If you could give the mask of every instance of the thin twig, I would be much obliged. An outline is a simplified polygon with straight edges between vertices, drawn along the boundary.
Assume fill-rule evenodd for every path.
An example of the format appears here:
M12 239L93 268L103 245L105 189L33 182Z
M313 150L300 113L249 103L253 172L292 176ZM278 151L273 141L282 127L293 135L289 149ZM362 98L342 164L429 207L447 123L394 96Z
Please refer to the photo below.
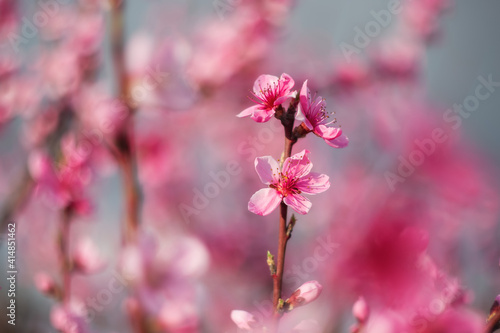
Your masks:
M278 248L276 268L276 273L273 277L273 300L274 316L273 314L274 322L274 330L277 328L279 319L283 313L280 308L280 302L282 291L282 286L286 249L287 243L289 238L287 232L287 214L288 206L282 201L280 205L279 230ZM293 128L296 109L296 105L295 101L290 104L289 109L281 114L281 121L284 127L285 137L285 144L283 157L283 161L291 156L293 146L297 140L293 134Z
M69 253L69 247L70 227L72 212L71 205L62 211L60 224L57 237L58 251L59 259L61 267L60 266L63 285L62 290L62 301L65 306L69 306L71 291L71 283L72 265Z
M487 320L487 323L485 328L484 333L492 333L496 331L499 328L500 324L500 311L497 311L496 313Z

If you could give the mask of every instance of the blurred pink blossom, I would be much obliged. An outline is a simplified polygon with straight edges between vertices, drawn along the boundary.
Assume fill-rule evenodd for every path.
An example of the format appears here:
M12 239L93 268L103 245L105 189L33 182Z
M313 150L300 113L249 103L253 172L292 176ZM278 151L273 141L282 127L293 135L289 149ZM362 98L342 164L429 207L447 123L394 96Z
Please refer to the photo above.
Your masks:
M46 273L44 272L39 272L35 274L34 279L35 284L38 290L43 293L49 295L54 295L55 292L57 287L55 282L53 278Z
M366 301L363 297L359 297L357 301L354 303L352 311L354 316L360 323L364 323L368 320L369 314L369 309L368 305Z
M73 255L73 261L75 269L79 272L87 274L95 272L103 268L105 264L92 240L89 238L84 238L79 241L76 247L75 251Z

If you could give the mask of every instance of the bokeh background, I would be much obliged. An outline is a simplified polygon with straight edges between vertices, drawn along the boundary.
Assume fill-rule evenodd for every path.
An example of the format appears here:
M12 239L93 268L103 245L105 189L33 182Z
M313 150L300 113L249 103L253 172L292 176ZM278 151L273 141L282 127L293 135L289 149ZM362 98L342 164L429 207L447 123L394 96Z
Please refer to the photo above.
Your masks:
M89 310L89 298L97 297L118 274L125 276L124 288L101 299L90 320L82 319L90 314L70 309L81 332L133 332L133 309L140 308L150 322L151 332L237 332L230 315L232 309L242 309L266 320L272 288L266 261L266 250L276 252L278 214L260 217L247 211L248 198L262 186L252 164L255 157L266 155L280 158L284 136L276 118L264 125L234 116L249 105L252 83L261 74L291 74L297 91L307 78L311 89L324 97L351 143L345 149L333 149L311 134L299 141L294 151L310 150L314 171L329 174L332 186L327 192L310 198L314 205L308 215L300 216L288 247L285 271L285 294L289 294L303 282L317 279L324 287L320 299L285 316L281 330L288 333L302 320L315 320L304 332L347 332L356 321L350 311L358 296L365 296L372 312L365 332L459 332L478 332L500 287L498 208L500 154L498 133L500 92L495 91L455 128L442 115L474 93L481 76L500 83L499 2L491 0L469 1L402 1L402 13L391 15L389 27L382 27L358 53L346 58L342 46L356 44L357 29L376 21L372 12L387 10L390 1L248 1L244 0L196 1L124 1L124 67L128 93L125 97L112 50L113 6L105 1L0 1L0 204L3 231L7 220L17 224L17 317L15 330L2 319L1 332L56 332L58 301L46 296L35 283L42 272L59 283L61 278L56 239L62 210L77 202L69 236L70 252L95 269L73 276L71 296ZM137 179L142 197L138 246L123 246L123 228L127 215L122 164L112 151L122 130L128 135L137 165ZM449 138L394 188L387 180L388 171L397 175L400 162L419 149L415 141L428 139L435 128L441 128ZM57 5L47 23L29 38L23 35L23 26L49 3ZM6 308L7 249L4 241L0 247L0 306ZM217 189L213 197L200 198L208 185ZM327 243L326 256L319 259L317 247ZM60 129L56 122L69 114L68 123ZM13 33L25 39L13 47ZM132 117L121 116L131 106L135 111ZM158 80L150 87L151 72ZM225 179L217 185L213 178Z

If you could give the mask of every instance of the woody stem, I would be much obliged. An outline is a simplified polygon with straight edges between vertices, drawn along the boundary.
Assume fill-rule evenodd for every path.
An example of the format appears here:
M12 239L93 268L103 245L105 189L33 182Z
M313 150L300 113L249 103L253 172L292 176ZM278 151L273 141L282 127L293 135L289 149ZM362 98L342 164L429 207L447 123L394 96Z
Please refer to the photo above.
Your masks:
M277 326L279 319L282 315L282 311L279 308L279 301L281 297L286 248L289 237L287 237L287 210L288 206L282 201L280 205L279 230L278 251L277 256L276 273L273 277L273 306L274 312L273 314L275 330ZM294 100L291 104L287 112L284 112L281 118L281 121L284 127L285 136L284 159L290 158L293 146L297 140L293 134L293 130L296 108L296 104Z

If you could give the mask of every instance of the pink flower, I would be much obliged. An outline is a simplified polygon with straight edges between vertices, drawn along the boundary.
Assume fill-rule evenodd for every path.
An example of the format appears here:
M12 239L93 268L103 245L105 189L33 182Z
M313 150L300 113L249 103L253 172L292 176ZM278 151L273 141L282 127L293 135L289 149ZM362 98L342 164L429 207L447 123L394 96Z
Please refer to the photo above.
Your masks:
M300 214L307 214L311 206L311 202L300 194L302 193L311 194L315 194L323 192L330 187L329 178L327 175L310 172L312 168L312 164L308 158L309 151L305 150L288 158L284 162L281 171L278 162L270 156L258 157L255 161L255 168L262 182L270 187L269 188L258 190L251 198L248 204L248 209L253 213L264 216L270 214L282 201Z
M308 281L299 287L286 302L288 306L289 310L291 310L296 307L308 304L312 302L318 298L322 291L322 286L316 281Z
M277 107L288 99L295 97L296 92L291 90L294 85L294 80L287 74L283 73L280 78L270 75L262 75L258 77L253 86L253 93L256 98L257 105L247 108L237 115L239 117L250 117L257 122L266 122L274 115L276 107Z
M326 104L325 99L320 96L316 97L313 101L311 94L307 86L307 79L304 83L300 92L300 101L298 109L298 113L296 119L303 121L303 126L304 126L318 136L324 139L327 144L335 148L345 148L348 144L348 138L342 134L342 130L339 128L328 127L327 125L335 122L336 120L330 120L330 116L326 111Z

